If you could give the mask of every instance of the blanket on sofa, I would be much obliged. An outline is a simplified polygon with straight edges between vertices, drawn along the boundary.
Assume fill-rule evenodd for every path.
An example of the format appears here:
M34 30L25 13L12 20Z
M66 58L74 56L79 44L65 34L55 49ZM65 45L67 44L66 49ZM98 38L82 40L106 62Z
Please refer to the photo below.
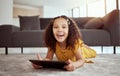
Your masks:
M30 61L29 63L29 59L36 59L36 58L35 54L10 54L8 55L0 55L0 76L120 76L120 71L119 73L120 67L120 55L118 54L114 55L116 54L101 54L97 55L97 57L93 59L91 59L95 62L93 63L84 63L86 64L82 67L76 70L71 72L58 69L39 69L37 70L32 68ZM45 56L44 53L43 56Z

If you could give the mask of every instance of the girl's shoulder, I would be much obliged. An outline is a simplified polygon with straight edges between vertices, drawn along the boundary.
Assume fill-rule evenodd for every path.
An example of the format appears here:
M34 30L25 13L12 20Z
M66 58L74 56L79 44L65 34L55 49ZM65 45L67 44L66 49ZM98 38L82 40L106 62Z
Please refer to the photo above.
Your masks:
M75 45L75 47L74 54L77 50L78 52L79 47L80 49L84 43L82 39L78 39Z
M78 39L75 45L75 48L79 49L77 48L79 47L83 46L81 45L84 44L84 43L82 39Z
M78 39L77 45L78 43L79 45L84 43L85 42L81 39Z

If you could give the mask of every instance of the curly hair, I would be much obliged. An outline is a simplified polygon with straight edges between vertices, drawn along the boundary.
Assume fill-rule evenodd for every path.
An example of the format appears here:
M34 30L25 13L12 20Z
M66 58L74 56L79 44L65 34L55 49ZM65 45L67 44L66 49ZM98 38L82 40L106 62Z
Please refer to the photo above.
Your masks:
M68 30L68 35L66 43L66 48L73 49L75 49L75 44L77 40L77 43L80 38L81 40L81 34L79 29L76 23L75 24L75 20L74 22L71 18L68 18L67 16L61 15L63 16L59 16L52 19L49 24L46 28L45 35L45 39L44 37L46 46L50 48L51 51L52 49L55 53L56 47L56 42L57 42L53 34L53 24L56 19L60 18L64 18L68 23L69 31Z

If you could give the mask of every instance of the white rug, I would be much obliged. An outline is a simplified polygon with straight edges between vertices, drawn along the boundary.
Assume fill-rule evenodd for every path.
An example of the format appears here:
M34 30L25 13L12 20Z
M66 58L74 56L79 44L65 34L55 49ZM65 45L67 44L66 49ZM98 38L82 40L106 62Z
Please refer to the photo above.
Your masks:
M12 54L8 54L10 55L0 55L0 76L120 76L120 54L118 55L117 53L116 55L112 54L101 54L97 55L97 57L91 60L95 61L94 62L93 64L87 63L82 67L76 70L71 72L57 69L41 69L37 70L33 69L30 62L29 63L29 59L36 59L36 58L35 54L16 54L18 55ZM46 54L41 55L44 57L45 55Z

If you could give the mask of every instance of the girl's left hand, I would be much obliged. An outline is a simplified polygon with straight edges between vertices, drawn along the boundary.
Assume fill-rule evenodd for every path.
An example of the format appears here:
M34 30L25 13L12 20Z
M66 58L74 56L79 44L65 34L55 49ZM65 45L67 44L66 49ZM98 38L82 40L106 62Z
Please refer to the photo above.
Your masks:
M74 71L75 70L75 66L74 66L72 61L70 59L66 61L68 65L64 66L64 69L68 71Z
M38 66L38 65L32 63L33 68L38 69L44 68L42 66ZM41 56L40 57L40 53L39 53L35 56L37 56L38 60L43 60Z

